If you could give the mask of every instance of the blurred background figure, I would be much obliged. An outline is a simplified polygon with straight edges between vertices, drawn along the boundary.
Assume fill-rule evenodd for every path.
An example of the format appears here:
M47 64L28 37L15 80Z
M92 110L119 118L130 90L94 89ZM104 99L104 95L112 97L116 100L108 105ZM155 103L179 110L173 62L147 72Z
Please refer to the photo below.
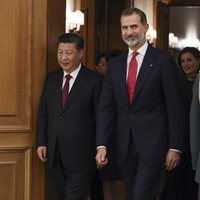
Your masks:
M124 200L125 198L124 183L123 183L121 171L116 161L116 157L115 152L116 152L115 135L115 125L113 125L113 133L111 137L110 136L109 152L108 156L109 162L105 167L100 170L99 171L99 178L103 183L103 190L104 200ZM123 52L119 50L112 50L106 55L105 59L101 58L100 61L100 65L101 65L105 64L106 68L103 72L102 68L102 74L107 71L107 66L110 60L111 59L121 54Z
M167 172L166 182L166 186L163 195L161 199L164 200L197 200L198 187L194 177L195 177L194 172L192 169L191 156L190 146L189 131L190 131L189 124L189 116L192 97L192 88L197 74L199 70L200 64L200 54L199 50L193 47L185 47L180 53L178 57L178 64L180 71L180 88L182 96L182 100L184 104L185 111L187 120L187 124L185 125L186 131L185 130L186 136L186 146L185 150L182 154L181 162L178 167L170 172Z
M107 53L103 52L101 53L96 57L95 64L95 70L100 74L105 75L107 70L107 63L106 59Z
M104 200L103 193L103 185L102 181L99 177L99 170L96 169L96 172L93 178L92 184L91 187L90 196L90 200ZM95 71L100 74L104 76L106 74L107 68L107 64L106 59L107 53L103 52L98 55L97 56L95 60Z
M94 186L99 189L97 189L99 192L101 183L102 183L103 193L103 199L106 200L124 200L125 198L124 184L122 180L122 177L120 169L117 163L116 164L115 153L115 147L116 149L115 140L115 125L113 125L113 133L111 137L110 138L109 150L110 150L108 155L109 159L109 161L108 165L101 169L97 171L97 180L92 183L94 183L93 188ZM123 52L119 50L113 50L108 53L103 52L98 55L95 62L96 63L95 68L97 72L103 75L106 75L107 69L108 64L109 60L116 56L117 56Z

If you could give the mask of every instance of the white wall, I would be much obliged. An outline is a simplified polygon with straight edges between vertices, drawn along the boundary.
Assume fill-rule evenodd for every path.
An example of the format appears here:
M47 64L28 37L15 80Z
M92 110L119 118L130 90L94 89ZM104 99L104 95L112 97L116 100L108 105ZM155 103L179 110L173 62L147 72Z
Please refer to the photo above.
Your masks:
M65 32L69 32L69 24L67 19L69 15L70 12L74 10L74 0L66 0L66 21L65 28Z
M155 27L153 23L153 0L134 0L134 7L136 7L144 11L147 17L148 24L154 27Z

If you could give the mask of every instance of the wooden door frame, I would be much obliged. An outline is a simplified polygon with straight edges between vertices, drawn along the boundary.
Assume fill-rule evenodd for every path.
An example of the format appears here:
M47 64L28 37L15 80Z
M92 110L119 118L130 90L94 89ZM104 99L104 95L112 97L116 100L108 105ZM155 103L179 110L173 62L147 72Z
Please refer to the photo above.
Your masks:
M161 2L162 2L169 6L169 7L174 6L174 7L185 6L200 6L200 4L199 0L191 0L190 2L187 0L181 0L183 1L177 0L161 0ZM153 24L157 24L157 6L158 0L153 0L153 14L154 12L153 19ZM157 27L156 28L157 30Z
M47 71L46 64L47 54L47 0L34 0L33 7L33 15L32 20L33 18L32 43L32 70L32 84L33 82L32 89L32 97L33 106L32 104L33 114L33 127L32 142L33 146L32 153L32 160L31 165L32 171L31 192L31 196L30 200L35 200L33 199L41 200L45 200L45 177L44 164L38 159L35 146L36 134L36 129L37 113L39 102L40 97L43 86L44 81Z

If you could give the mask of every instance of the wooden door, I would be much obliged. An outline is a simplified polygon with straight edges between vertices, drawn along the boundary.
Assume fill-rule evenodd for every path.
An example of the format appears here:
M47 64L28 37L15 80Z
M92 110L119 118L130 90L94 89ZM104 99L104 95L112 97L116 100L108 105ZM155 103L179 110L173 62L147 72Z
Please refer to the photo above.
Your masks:
M168 43L169 25L169 6L165 4L160 1L158 2L157 3L157 10L156 8L157 17L156 15L157 21L156 19L157 25L156 23L157 34L156 47L161 49L167 52L168 52Z
M130 6L131 2L133 3L133 1L123 0L97 0L95 5L96 9L95 18L96 32L96 36L95 40L96 44L96 55L97 55L102 52L108 52L115 49L124 50L128 49L127 48L121 37L120 20L120 16L122 11L126 8Z
M0 105L0 200L44 200L44 167L39 161L36 156L35 145L35 132L36 116L39 98L46 71L46 38L47 28L46 24L47 12L47 0L1 0L0 17Z

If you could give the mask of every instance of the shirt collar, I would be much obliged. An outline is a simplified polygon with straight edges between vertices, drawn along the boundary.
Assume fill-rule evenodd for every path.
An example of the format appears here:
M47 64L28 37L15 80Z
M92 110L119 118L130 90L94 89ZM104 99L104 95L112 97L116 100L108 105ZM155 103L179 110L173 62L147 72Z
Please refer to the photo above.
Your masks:
M74 80L77 76L81 68L81 62L78 67L79 68L77 68L73 71L69 74L73 77L71 78L74 78ZM63 76L64 78L67 74L68 75L63 69L64 74Z
M142 46L138 49L137 50L137 51L139 54L144 56L147 50L148 45L147 41L146 41L143 46ZM131 54L135 51L132 51L129 47L128 53L128 57L133 55Z

